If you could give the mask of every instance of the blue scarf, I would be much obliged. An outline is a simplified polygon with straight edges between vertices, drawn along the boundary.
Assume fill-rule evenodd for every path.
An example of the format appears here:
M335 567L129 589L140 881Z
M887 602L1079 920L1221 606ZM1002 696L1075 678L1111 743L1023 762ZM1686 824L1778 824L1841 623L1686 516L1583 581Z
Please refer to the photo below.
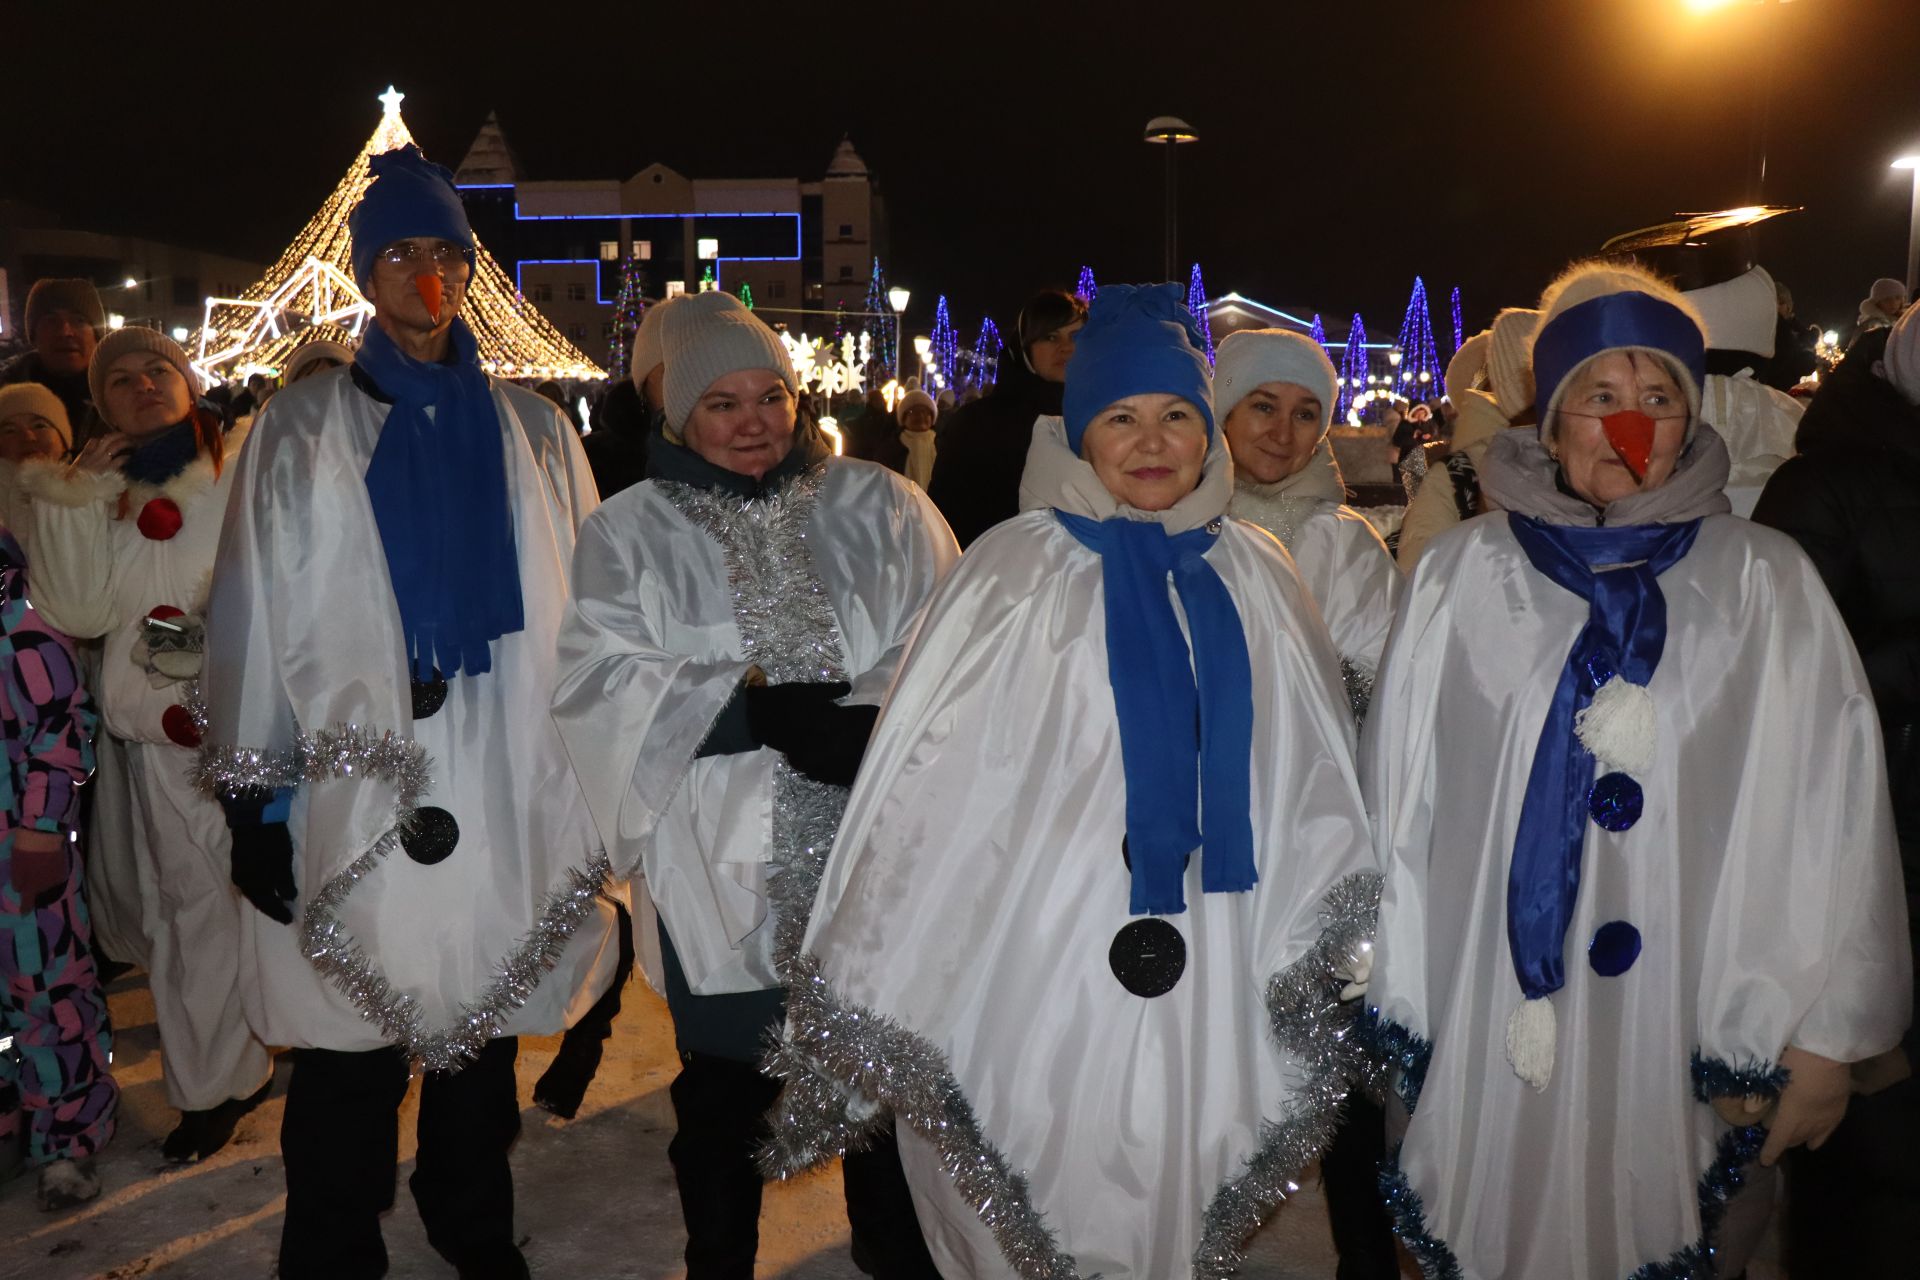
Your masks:
M1219 525L1171 536L1157 523L1116 518L1100 522L1056 510L1056 518L1075 538L1102 558L1109 676L1115 699L1125 775L1127 851L1132 864L1130 910L1134 914L1176 914L1185 911L1183 883L1186 860L1197 847L1203 850L1202 883L1204 892L1246 892L1256 881L1250 813L1253 708L1250 661L1241 618L1223 581L1205 558ZM1191 658L1166 588L1170 573L1193 638Z
M1555 583L1588 601L1589 615L1564 664L1532 762L1509 871L1507 918L1510 952L1520 986L1529 999L1547 996L1564 985L1564 942L1578 895L1595 760L1575 734L1575 717L1612 675L1645 686L1661 659L1667 628L1666 602L1656 578L1685 556L1695 542L1701 521L1606 528L1569 527L1509 513L1510 527L1533 566ZM1595 571L1594 565L1623 566Z
M478 366L476 340L465 322L456 318L450 329L455 360L446 364L424 364L404 354L378 325L370 326L356 357L356 366L394 401L364 477L389 566L411 672L419 678L483 673L491 669L490 641L524 627L517 552L508 495L504 441L488 381Z

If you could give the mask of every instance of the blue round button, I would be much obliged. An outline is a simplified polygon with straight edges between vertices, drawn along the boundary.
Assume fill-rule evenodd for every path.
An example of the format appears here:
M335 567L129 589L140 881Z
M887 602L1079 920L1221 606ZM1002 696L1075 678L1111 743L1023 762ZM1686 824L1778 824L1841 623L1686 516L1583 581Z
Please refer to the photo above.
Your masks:
M1589 964L1596 973L1605 977L1614 977L1625 973L1636 961L1642 949L1641 935L1633 925L1623 921L1614 921L1601 926L1595 933L1589 947Z
M1623 832L1632 827L1641 817L1644 806L1644 794L1640 784L1627 774L1615 771L1604 775L1595 781L1588 793L1588 808L1593 821L1608 832Z

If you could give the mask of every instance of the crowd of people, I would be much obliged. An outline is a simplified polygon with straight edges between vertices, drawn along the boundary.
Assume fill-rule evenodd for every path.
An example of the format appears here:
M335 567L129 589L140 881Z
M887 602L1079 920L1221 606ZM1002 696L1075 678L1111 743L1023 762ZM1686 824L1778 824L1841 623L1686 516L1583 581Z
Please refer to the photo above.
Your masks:
M1288 330L1235 332L1212 359L1176 284L1033 296L990 393L962 404L916 387L824 431L774 330L723 292L651 305L584 441L556 397L484 374L463 311L475 240L450 176L408 147L382 155L350 222L352 273L375 313L357 349L311 342L272 380L210 392L178 343L144 327L108 331L86 281L41 280L25 306L32 350L0 373L0 717L9 755L0 855L6 1118L50 1211L95 1199L117 1108L105 983L112 965L148 972L174 1127L164 1157L206 1160L268 1095L286 1054L280 1277L383 1276L403 1095L422 1076L413 1195L433 1248L469 1280L523 1277L511 1169L519 1035L562 1037L535 1101L576 1114L634 967L665 997L679 1053L670 1159L686 1224L689 1280L752 1277L763 1182L840 1158L854 1262L880 1279L1223 1276L1317 1162L1343 1279L1397 1276L1401 1249L1433 1277L1737 1277L1782 1202L1792 1276L1901 1274L1920 1194L1911 923L1920 862L1920 587L1908 545L1920 493L1920 308L1876 283L1847 356L1801 401L1790 296L1751 261L1705 280L1660 260L1581 260L1459 348L1423 427L1404 434L1410 504L1388 522L1354 509L1332 443L1339 377L1318 343Z

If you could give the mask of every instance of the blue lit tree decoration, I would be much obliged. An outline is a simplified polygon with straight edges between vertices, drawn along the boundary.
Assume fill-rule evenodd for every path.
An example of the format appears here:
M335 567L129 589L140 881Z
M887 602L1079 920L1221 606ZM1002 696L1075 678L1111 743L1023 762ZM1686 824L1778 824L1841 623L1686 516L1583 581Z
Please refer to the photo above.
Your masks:
M1309 331L1309 335L1317 345L1321 347L1323 351L1327 351L1327 337L1322 318L1319 313L1315 313Z
M1433 333L1426 289L1422 278L1416 277L1408 308L1401 327L1397 344L1403 356L1396 373L1393 391L1410 399L1423 399L1444 394L1443 368L1439 360Z
M946 297L942 295L938 298L934 325L931 337L930 354L937 377L935 391L954 385L958 371L958 351L957 336L951 321Z
M1098 288L1093 271L1089 265L1083 265L1080 270L1075 293L1084 303L1091 304L1097 294Z
M1336 421L1345 422L1360 388L1364 386L1369 372L1369 364L1366 347L1366 332L1361 314L1354 313L1347 342L1340 366L1340 393L1335 416Z
M1454 286L1451 296L1451 317L1453 332L1453 353L1457 354L1464 341L1464 333L1460 286Z
M966 382L968 386L984 394L994 386L997 380L997 368L1003 345L997 326L990 317L984 317L971 356Z
M1199 328L1204 340L1204 347L1210 367L1214 362L1215 355L1208 316L1208 301L1204 287L1200 265L1196 262L1192 267L1187 295L1187 307Z

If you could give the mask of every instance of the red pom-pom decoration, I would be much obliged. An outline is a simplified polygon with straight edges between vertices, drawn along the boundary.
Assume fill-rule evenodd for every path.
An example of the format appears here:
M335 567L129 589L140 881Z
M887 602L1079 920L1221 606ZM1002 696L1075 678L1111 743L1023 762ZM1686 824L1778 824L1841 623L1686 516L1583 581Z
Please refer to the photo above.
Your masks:
M162 728L169 740L187 749L198 749L202 741L202 736L191 715L183 705L175 704L167 708L162 716Z
M177 504L170 499L162 497L150 500L142 508L136 523L140 532L150 540L163 541L172 539L180 530L183 524L183 517Z

